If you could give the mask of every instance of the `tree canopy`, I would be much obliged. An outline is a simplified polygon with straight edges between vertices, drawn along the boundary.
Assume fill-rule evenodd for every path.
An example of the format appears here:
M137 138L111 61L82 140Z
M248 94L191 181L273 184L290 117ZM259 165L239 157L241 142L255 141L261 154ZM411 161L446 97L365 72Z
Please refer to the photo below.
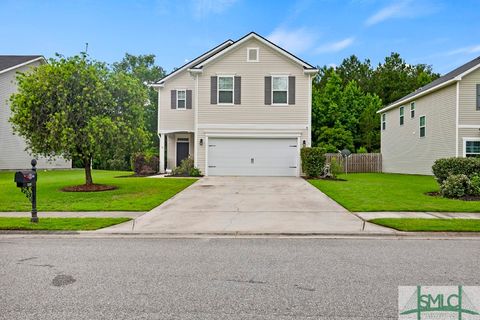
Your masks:
M11 105L12 115L10 119L15 132L24 138L33 154L53 158L61 156L67 159L78 158L83 160L87 185L93 184L91 173L91 162L93 158L113 157L112 155L119 152L126 153L142 149L149 135L144 126L144 106L147 102L147 92L139 80L123 72L110 70L105 64L89 59L85 53L68 58L58 55L47 64L41 65L29 72L18 75L18 92L11 96Z

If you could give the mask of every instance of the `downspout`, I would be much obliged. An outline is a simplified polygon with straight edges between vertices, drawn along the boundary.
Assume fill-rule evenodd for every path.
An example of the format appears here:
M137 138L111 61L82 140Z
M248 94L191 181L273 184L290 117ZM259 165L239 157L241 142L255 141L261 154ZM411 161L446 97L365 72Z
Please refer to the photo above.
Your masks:
M198 148L199 144L198 139L198 77L198 73L196 73L195 76L195 89L194 118L194 144L194 166L198 168Z
M307 146L311 147L312 145L312 81L310 73L308 76L309 83L308 98L309 107L308 120L309 125L308 132L308 144Z
M458 157L459 155L459 99L460 87L460 83L461 82L457 81L456 90L456 134L455 139L456 139L455 143L456 149L455 156Z

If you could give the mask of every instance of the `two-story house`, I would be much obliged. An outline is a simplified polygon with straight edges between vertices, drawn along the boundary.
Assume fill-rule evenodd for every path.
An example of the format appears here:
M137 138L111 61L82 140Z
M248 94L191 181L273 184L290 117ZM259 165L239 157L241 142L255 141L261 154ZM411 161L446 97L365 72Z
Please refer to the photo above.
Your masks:
M9 121L11 114L9 102L10 96L18 90L16 81L17 73L26 73L41 64L46 63L45 57L38 55L0 55L0 170L7 169L19 169L29 167L32 156L27 149L27 146L23 138L14 134L11 123ZM54 160L49 160L43 157L37 157L37 168L42 169L67 168L71 168L71 162L61 158Z
M312 78L318 70L314 67L252 31L237 41L228 40L178 69L152 85L158 90L159 99L158 114L158 133L160 140L160 171L175 168L186 157L192 157L196 166L206 175L263 176L298 176L300 172L300 147L311 145L311 88Z
M452 157L480 157L480 56L380 110L381 118L381 149L383 161L383 171L387 172L431 175L433 162L439 158Z

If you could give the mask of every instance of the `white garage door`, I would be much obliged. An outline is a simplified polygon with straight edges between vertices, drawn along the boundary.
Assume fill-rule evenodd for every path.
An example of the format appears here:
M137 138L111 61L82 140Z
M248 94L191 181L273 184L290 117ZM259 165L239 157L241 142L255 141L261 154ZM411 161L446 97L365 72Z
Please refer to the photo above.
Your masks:
M209 138L208 143L208 175L243 176L296 176L298 163L298 147L296 138Z

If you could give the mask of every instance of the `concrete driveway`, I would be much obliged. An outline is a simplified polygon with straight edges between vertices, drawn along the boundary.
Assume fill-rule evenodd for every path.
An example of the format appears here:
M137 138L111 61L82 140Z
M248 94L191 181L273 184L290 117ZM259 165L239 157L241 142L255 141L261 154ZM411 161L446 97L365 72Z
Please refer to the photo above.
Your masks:
M303 179L292 177L205 177L160 206L139 217L132 223L109 228L101 231L122 232L129 231L147 233L258 233L262 234L275 233L357 233L363 230L363 221L342 207Z

